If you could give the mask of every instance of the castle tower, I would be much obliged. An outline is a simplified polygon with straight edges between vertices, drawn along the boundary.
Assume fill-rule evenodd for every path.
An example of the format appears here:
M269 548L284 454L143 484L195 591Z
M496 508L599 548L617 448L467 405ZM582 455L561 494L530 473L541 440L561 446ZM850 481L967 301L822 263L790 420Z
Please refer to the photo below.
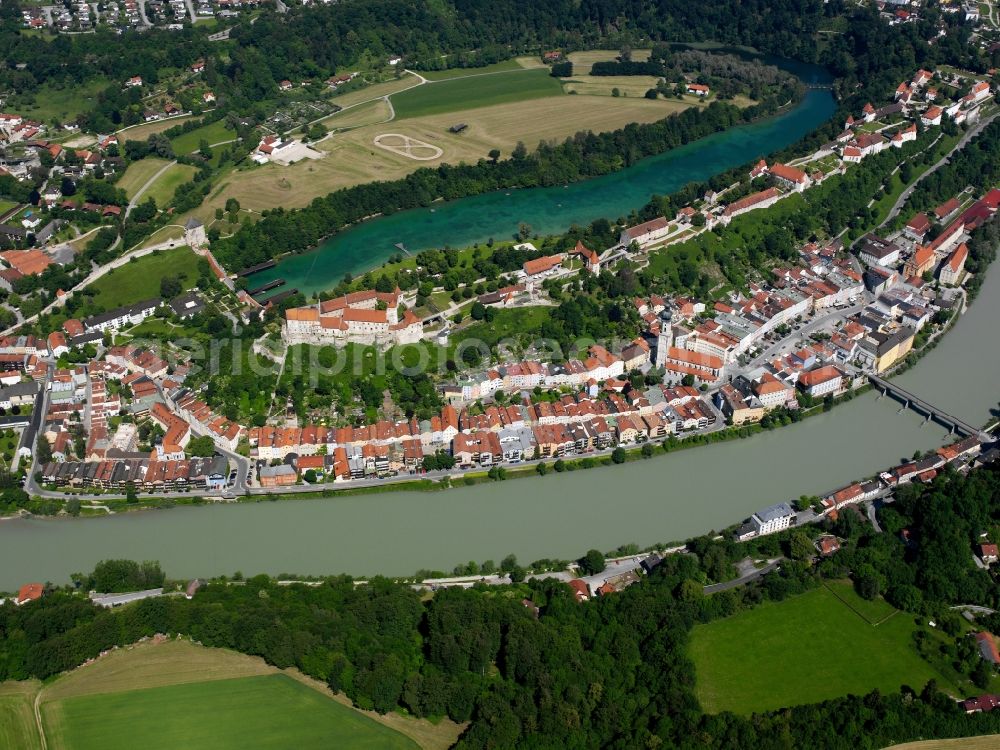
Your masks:
M672 314L670 310L664 310L660 315L660 331L657 342L655 366L662 369L665 364L669 348L673 346Z

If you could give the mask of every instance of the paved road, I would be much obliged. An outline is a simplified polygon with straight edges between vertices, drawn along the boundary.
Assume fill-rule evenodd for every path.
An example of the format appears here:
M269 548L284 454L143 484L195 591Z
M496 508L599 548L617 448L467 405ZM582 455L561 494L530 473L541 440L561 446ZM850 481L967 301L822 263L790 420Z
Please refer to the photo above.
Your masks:
M703 587L703 593L708 595L735 588L755 580L770 572L779 566L781 559L770 560L764 567L755 570L738 578L733 580L707 586Z
M814 318L806 323L798 330L771 345L764 352L753 359L742 371L747 371L758 367L776 356L784 350L793 351L797 348L798 342L815 332L839 320L843 320L863 310L867 302L839 310L834 309L829 313Z
M903 191L891 209L886 219L880 226L884 226L898 215L909 197L922 180L948 162L951 156L958 150L962 148L1000 114L999 111L982 120L977 125L965 132L961 138L950 151L926 171L910 186Z

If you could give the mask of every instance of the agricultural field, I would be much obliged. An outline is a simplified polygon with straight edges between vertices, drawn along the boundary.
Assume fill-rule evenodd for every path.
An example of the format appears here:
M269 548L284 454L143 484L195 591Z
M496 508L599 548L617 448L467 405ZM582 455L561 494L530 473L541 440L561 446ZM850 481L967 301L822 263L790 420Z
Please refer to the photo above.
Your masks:
M647 91L657 85L658 79L653 76L598 76L582 75L574 73L572 77L561 79L565 91L590 96L613 96L613 90L617 89L621 96L632 97L643 97Z
M152 750L183 747L192 750L224 748L324 748L331 747L444 750L455 742L462 727L446 720L434 723L393 714L384 716L352 708L344 696L331 694L327 687L293 670L282 672L256 657L220 649L205 648L180 640L156 644L146 643L116 651L42 686L39 682L0 683L0 747L34 750L42 746L32 706L37 697L47 748L84 750L144 747Z
M614 61L620 54L620 50L589 50L570 53L566 58L574 64L574 74L589 74L592 65L596 62ZM651 53L650 49L632 50L632 61L642 61L647 59Z
M336 94L331 98L331 102L341 107L349 107L363 102L397 93L420 84L419 78L409 73L405 73L400 78L373 84L347 92Z
M0 748L17 748L21 750L37 750L41 748L32 707L32 702L39 683L33 682L24 683L0 683Z
M76 697L42 705L46 737L51 737L56 745L79 750L127 750L138 746L151 750L179 748L233 748L340 747L401 749L418 747L412 740L380 725L287 676L272 674Z
M236 138L236 132L226 126L224 122L220 120L200 127L171 139L171 144L176 154L187 154L197 150L202 139L206 140L209 144L213 144L231 140Z
M192 285L198 277L197 265L199 258L187 247L155 252L112 270L87 287L94 292L93 300L94 304L107 310L160 296L160 281L166 276L182 276L182 285L186 288Z
M545 69L532 70L512 70L504 72L469 75L431 83L394 95L391 99L397 119L411 118L446 113L453 113L475 108L511 102L521 102L558 95L562 93L561 85L557 79L551 77Z
M228 197L236 197L243 207L258 211L280 205L287 208L302 207L315 198L341 188L372 181L400 179L418 168L443 163L475 162L497 147L506 158L520 140L531 149L542 140L567 138L581 130L599 132L614 130L632 122L646 123L657 121L688 106L677 101L559 95L545 99L504 104L453 113L361 126L325 139L316 147L333 157L319 160L305 160L287 167L270 164L247 171L234 173L224 187L208 199L194 214L207 223ZM374 138L383 133L400 133L443 149L443 156L429 161L418 161L375 147ZM447 131L457 121L469 126L458 135ZM337 117L347 117L352 109L326 121L329 127L337 127Z
M132 199L137 191L162 168L169 164L168 160L155 157L148 157L131 163L119 180L116 186L124 190L128 198Z
M857 596L847 583L831 588L822 587L780 603L767 603L726 619L693 628L690 652L696 667L696 693L705 712L716 713L727 710L742 714L820 701L851 693L863 694L877 688L886 692L897 691L903 683L918 689L934 678L946 689L961 693L961 689L920 657L912 641L917 626L911 615L896 611L884 601L868 602Z
M336 113L322 121L323 125L332 130L344 130L386 122L392 118L390 106L384 99L377 99L369 102L362 103Z
M143 141L147 139L149 135L162 132L175 126L180 125L192 118L192 114L168 119L154 121L137 125L118 131L119 139L124 142L130 140Z

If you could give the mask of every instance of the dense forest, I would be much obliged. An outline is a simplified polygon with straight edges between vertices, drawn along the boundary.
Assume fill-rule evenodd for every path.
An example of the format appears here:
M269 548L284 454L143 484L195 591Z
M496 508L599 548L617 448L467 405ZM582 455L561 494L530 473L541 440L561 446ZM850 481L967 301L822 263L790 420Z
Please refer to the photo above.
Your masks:
M688 553L669 556L646 577L621 593L580 604L560 580L533 580L508 586L442 590L425 600L408 586L377 578L362 587L345 577L329 579L319 587L279 586L267 577L209 583L189 601L179 597L152 598L118 610L102 610L76 594L54 591L32 606L0 606L0 679L46 678L77 665L107 648L159 632L185 634L205 645L225 647L260 656L278 667L294 666L347 694L358 706L384 712L400 708L418 716L446 716L471 723L458 744L465 748L557 747L802 748L874 748L918 738L1000 733L1000 713L967 716L933 685L903 687L900 693L853 696L749 717L702 714L693 691L695 673L686 651L691 627L768 601L778 601L818 586L823 580L851 574L860 594L871 599L881 594L907 612L936 618L947 631L958 618L946 606L958 602L996 606L997 593L987 574L974 568L970 552L981 528L995 529L1000 521L1000 475L985 468L966 477L946 470L931 485L902 488L896 503L879 512L884 533L878 534L857 514L847 511L828 527L845 541L841 553L816 564L791 532L755 541L753 548L707 537L690 541ZM749 585L704 597L701 582L746 553L789 556L780 569ZM83 584L156 581L160 573L155 566L105 562ZM509 557L503 569L517 568Z

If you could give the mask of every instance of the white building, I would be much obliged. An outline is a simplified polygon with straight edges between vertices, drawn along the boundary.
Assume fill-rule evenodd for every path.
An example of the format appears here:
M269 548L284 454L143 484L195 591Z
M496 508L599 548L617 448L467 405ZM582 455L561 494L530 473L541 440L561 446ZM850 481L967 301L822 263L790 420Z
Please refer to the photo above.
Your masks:
M792 519L795 517L795 513L787 503L782 502L770 506L753 514L750 521L755 530L757 535L764 535L778 532L790 527Z

